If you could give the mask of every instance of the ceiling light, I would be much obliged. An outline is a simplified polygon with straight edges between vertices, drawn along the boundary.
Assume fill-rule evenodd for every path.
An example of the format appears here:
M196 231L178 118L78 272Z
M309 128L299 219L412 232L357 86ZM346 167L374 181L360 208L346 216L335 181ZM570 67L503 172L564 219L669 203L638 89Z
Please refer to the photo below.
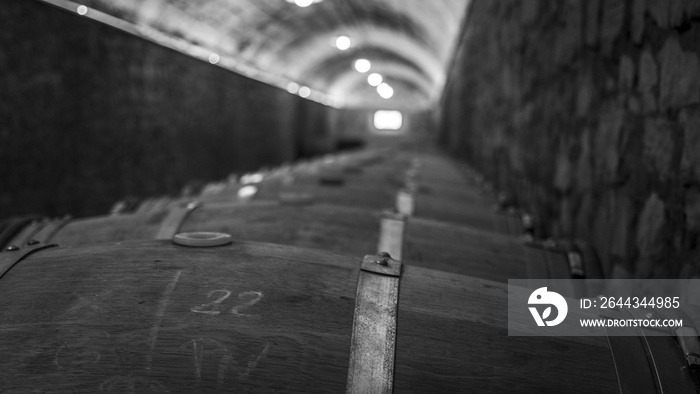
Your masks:
M216 64L219 62L220 58L219 54L213 53L209 55L208 59L211 64Z
M369 60L365 59L357 59L354 64L355 69L360 73L364 73L368 72L371 68L371 64Z
M299 90L299 95L304 98L306 98L310 96L311 92L310 88L306 87L307 86L302 86Z
M307 7L311 5L315 1L311 0L294 0L294 2L297 6L302 7Z
M252 174L247 174L243 175L240 179L240 182L245 185L254 184L262 182L264 179L264 175L260 173L254 173Z
M335 44L338 49L343 51L349 49L351 45L351 41L349 37L345 36L339 36L336 40Z
M377 88L377 91L380 96L385 99L388 99L392 97L394 93L393 89L389 85L385 83L381 83Z
M287 91L290 93L295 94L299 92L300 88L299 84L298 84L294 82L290 82L287 86Z
M297 5L298 6L304 8L309 6L313 4L319 3L324 0L286 0L288 3Z
M251 185L247 185L242 187L237 191L238 197L241 200L249 200L253 198L257 193L259 189L255 186Z
M367 80L370 85L375 87L379 85L383 82L383 78L380 74L376 73L372 73L368 76Z
M87 6L81 5L77 8L77 12L79 15L83 15L87 14L88 10Z

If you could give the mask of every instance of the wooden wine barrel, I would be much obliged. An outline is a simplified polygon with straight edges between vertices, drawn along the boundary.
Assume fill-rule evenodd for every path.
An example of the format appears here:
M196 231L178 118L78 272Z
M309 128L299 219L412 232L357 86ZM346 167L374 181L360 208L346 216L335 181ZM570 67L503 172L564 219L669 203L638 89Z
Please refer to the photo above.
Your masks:
M465 176L444 159L419 152L400 152L388 150L381 152L375 152L373 156L355 154L326 158L309 162L303 162L280 169L257 173L254 177L260 177L255 183L262 187L262 198L271 198L283 188L293 186L298 189L304 186L314 185L318 183L330 185L346 186L350 188L361 187L376 190L388 189L392 191L405 187L407 180L407 173L414 169L415 162L426 161L419 172L416 193L442 196L450 198L463 204L479 204L491 207L496 201L495 196L487 194L473 182L468 182ZM234 183L210 196L200 196L200 201L230 201L236 199L240 184ZM437 163L435 168L430 168L431 163ZM425 171L431 171L430 176L425 176ZM220 184L211 184L213 189ZM158 203L154 200L151 204ZM244 179L243 184L248 183Z
M410 212L404 212L412 215L476 227L506 234L521 235L524 230L519 217L498 209L496 198L465 181L463 174L453 168L441 158L415 152L408 153L386 151L379 153L326 158L269 171L246 175L239 181L211 184L211 192L200 195L197 199L203 202L232 203L253 198L259 200L277 200L283 195L294 195L309 196L317 201L352 207L380 210L399 207L401 196L410 194L412 208ZM145 214L155 212L189 200L185 199L156 198L145 201L136 212ZM444 181L435 181L434 173L444 174ZM415 162L425 162L418 172Z
M375 184L364 182L362 178L344 177L334 183L323 181L323 174L295 178L287 184L281 182L274 184L263 183L259 185L259 191L255 198L261 200L276 200L282 193L309 194L317 201L339 205L376 210L398 207L400 195L409 194L411 198L413 207L410 213L412 216L450 222L479 228L505 234L520 235L524 233L520 218L505 212L500 212L497 208L495 200L487 203L485 198L481 197L470 198L468 194L461 192L454 192L441 195L435 193L431 188L417 186L417 191L403 191L395 184Z
M80 245L84 244L130 240L139 240L158 239L161 229L179 225L185 220L188 213L191 199L156 199L165 203L154 204L155 200L149 201L132 213L118 214L111 213L107 215L74 219L69 216L58 219L43 218L39 220L21 221L21 226L8 237L0 247L23 246L34 239L45 243L51 240L69 245ZM176 229L169 231L167 238L171 237Z
M32 239L64 245L82 245L96 243L157 239L169 239L177 232L213 231L231 234L236 240L265 242L320 249L351 255L360 255L369 250L378 251L382 218L393 216L381 212L313 202L289 205L282 201L254 201L249 203L229 204L203 204L199 206L182 207L172 211L162 210L154 213L110 216L34 224L44 227L23 239L13 241L18 245L24 245ZM566 254L538 248L527 247L523 240L478 229L416 218L407 218L403 238L403 261L413 265L505 282L510 278L568 278L572 276Z
M45 249L39 243L22 259L25 250L0 253L0 372L0 390L4 393L33 392L321 392L371 392L424 393L428 392L595 393L633 392L624 382L652 383L644 392L654 392L657 382L672 393L687 392L687 376L667 383L668 375L657 371L682 371L678 363L653 366L643 358L629 369L617 368L606 337L509 337L506 329L507 287L503 284L411 266L397 266L397 276L385 276L363 268L379 256L363 260L321 251L266 244L236 242L223 246L195 249L162 241ZM367 299L375 290L381 293L386 281L391 281L397 302L377 311L376 320L368 319ZM380 359L368 361L358 349L380 342Z

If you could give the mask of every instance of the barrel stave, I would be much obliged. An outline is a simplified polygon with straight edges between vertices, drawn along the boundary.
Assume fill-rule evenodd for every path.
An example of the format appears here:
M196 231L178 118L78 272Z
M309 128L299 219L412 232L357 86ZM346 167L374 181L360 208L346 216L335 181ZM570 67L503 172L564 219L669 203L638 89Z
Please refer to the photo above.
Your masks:
M303 392L342 391L345 385L354 305L353 300L359 265L357 260L327 253L272 245L239 243L224 247L201 249L179 247L166 242L90 246L82 249L58 248L29 256L4 276L0 290L0 307L3 311L0 327L0 346L2 369L14 373L2 375L0 387L7 390L28 387L50 391L54 388L87 392L116 391L132 385L151 387L156 392L188 392L280 390ZM318 384L308 388L311 381Z
M358 256L375 252L379 235L379 222L381 215L375 212L323 204L296 207L280 205L276 202L253 202L244 204L200 208L192 213L183 227L182 232L201 231L217 231L230 234L236 239L283 244L309 248L324 249L328 251Z
M72 245L78 245L107 242L154 239L156 234L162 223L168 214L168 210L160 210L153 212L138 214L133 214L102 216L75 220L70 222L57 233L51 241L61 244Z
M517 278L570 278L570 274L565 254L527 246L524 239L495 233L485 230L456 224L418 218L410 218L407 226L404 259L410 266L414 262L422 262L416 265L428 268L502 282Z
M507 330L507 285L489 281L414 267L406 266L401 280L397 332L395 392L466 392L567 393L571 392L590 393L607 393L618 392L614 365L604 337L509 337Z

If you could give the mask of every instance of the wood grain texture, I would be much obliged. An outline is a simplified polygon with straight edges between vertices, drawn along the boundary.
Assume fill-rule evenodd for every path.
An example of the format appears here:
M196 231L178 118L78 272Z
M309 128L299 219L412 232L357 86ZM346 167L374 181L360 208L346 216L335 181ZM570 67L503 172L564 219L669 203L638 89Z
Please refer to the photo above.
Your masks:
M276 202L266 202L256 201L248 204L208 206L201 207L192 213L182 228L182 232L203 231L223 232L230 234L236 239L250 241L267 242L319 249L356 256L362 256L375 253L379 236L381 214L377 212L332 205L315 203L311 205L298 207L281 205Z
M32 235L33 239L40 242L46 243L50 242L61 229L67 225L71 220L70 215L60 219L56 219L49 221L46 225L41 228L41 230Z
M164 241L50 249L29 257L13 268L0 282L0 369L0 391L36 390L78 392L122 392L131 390L149 392L341 392L346 383L354 302L360 260L320 251L268 244L237 242L225 247L202 249L180 247ZM506 288L504 284L405 265L400 288L397 336L395 392L614 392L616 385L612 360L604 337L552 338L508 338L506 327ZM575 371L562 379L560 371Z
M34 235L38 233L42 229L49 224L49 220L45 218L44 219L32 221L15 234L8 243L10 245L23 246L29 241L33 239Z
M315 201L322 203L336 204L336 205L377 210L389 209L394 206L395 190L388 188L380 188L369 185L356 185L351 183L347 183L341 187L333 186L327 186L311 183L306 185L300 184L275 186L261 185L260 190L256 198L260 200L277 200L280 192L309 193L313 195Z
M447 184L439 182L432 182L428 180L419 179L417 189L415 193L419 199L421 195L432 196L439 196L451 201L458 201L464 204L472 204L484 207L495 207L497 201L495 197L487 194L476 187L471 185L460 187L453 184Z
M611 357L605 337L509 337L507 333L507 286L503 284L409 266L405 266L401 282L398 317L395 392L406 393L493 393L617 393L617 383Z
M265 242L320 249L356 256L377 252L382 214L377 211L320 203L303 206L285 206L273 201L253 201L248 203L209 203L195 210L187 219L180 230L184 232L207 231L229 233L237 240ZM549 256L552 252L524 249L519 240L475 228L410 217L407 226L403 260L408 264L505 282L509 278L540 278L563 277L550 275L548 269L548 256L561 262L563 268L568 268L560 256ZM168 213L164 211L148 215L130 214L71 221L53 240L63 245L75 245L143 239L154 239ZM528 264L541 271L528 273Z
M52 241L64 245L83 245L95 243L154 239L169 211L165 210L147 214L133 214L102 216L71 221L56 234Z
M526 247L523 240L473 227L417 218L409 218L406 227L404 254L403 261L407 264L502 282L518 278L569 278L568 272L562 274L568 267L564 254ZM557 267L557 271L550 271L549 265Z
M697 388L692 378L692 374L682 353L679 349L677 340L673 337L645 336L643 340L650 351L657 376L663 391L663 392L684 393L692 394L697 393Z
M16 235L22 231L26 228L33 222L39 219L39 217L31 215L29 216L19 217L8 219L4 221L0 222L0 250L10 245L12 240L16 237Z
M166 242L94 246L83 248L56 248L30 256L12 269L2 280L0 287L0 347L1 359L0 391L43 390L47 392L129 392L132 387L138 392L341 392L345 387L355 291L360 260L322 252L262 244L236 243L230 246L206 249L179 247Z
M504 220L512 220L507 216L494 212L494 205L463 204L460 200L452 200L446 197L437 195L417 195L414 199L415 208L414 217L423 218L452 223L470 226L495 232L512 235L512 226L503 224ZM516 234L523 234L521 231Z
M20 262L32 254L49 248L58 246L54 244L46 244L38 242L35 242L30 245L27 245L20 248L12 248L9 250L4 251L4 253L0 253L0 278L7 274L10 270Z

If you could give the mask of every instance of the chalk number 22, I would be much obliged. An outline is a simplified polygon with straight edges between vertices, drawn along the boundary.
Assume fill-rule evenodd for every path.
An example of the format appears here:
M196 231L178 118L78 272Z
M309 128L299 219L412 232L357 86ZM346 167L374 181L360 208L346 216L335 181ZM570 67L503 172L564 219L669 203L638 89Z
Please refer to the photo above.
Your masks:
M229 290L223 289L209 291L207 298L217 297L214 300L191 308L191 312L213 315L221 315L221 304L233 293ZM231 308L229 312L234 315L242 317L254 317L258 315L253 315L240 313L241 310L252 306L259 302L263 298L263 293L259 291L246 291L238 294L238 299L243 300L248 299L248 301Z

